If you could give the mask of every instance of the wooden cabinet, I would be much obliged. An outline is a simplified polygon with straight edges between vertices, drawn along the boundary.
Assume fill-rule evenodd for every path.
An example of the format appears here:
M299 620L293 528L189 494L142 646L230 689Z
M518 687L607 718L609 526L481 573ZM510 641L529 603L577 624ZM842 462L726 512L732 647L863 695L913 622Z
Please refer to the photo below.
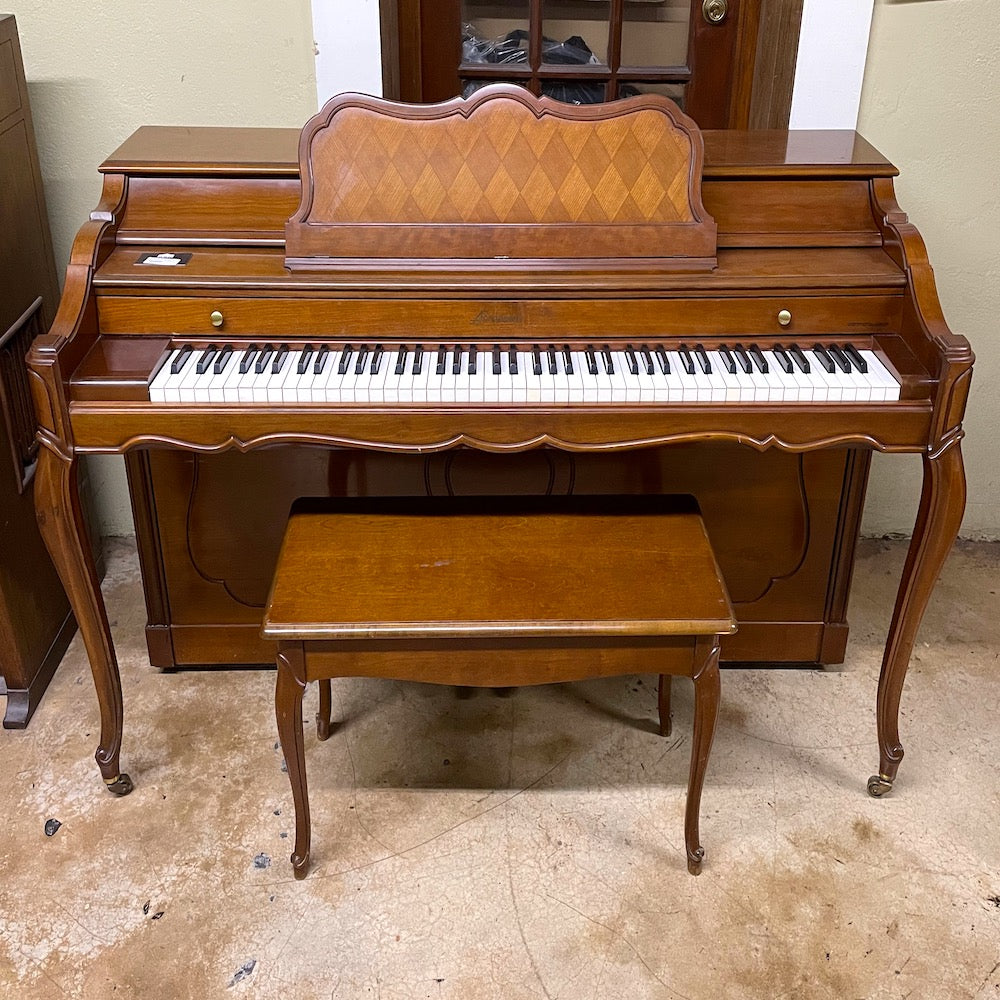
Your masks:
M30 401L24 357L34 336L48 329L58 303L58 284L15 19L0 15L0 162L3 166L3 182L0 186L0 438L0 694L7 694L4 728L25 727L75 630L75 621L37 529L32 494L32 479L37 451L34 412Z

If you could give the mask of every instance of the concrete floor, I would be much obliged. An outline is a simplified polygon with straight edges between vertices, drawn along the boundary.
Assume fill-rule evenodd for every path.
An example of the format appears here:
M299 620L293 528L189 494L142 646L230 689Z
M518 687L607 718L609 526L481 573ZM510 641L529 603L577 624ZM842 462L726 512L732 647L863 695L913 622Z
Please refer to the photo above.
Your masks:
M312 873L299 884L291 876L292 804L272 716L273 671L159 672L148 667L142 633L144 613L135 554L127 542L114 542L105 586L122 667L126 715L124 763L137 785L131 797L116 800L103 790L95 763L97 712L82 646L76 639L28 730L0 732L0 996L31 1000L54 997L493 998L931 998L1000 997L1000 734L999 545L961 544L951 557L925 622L904 693L901 733L907 755L891 796L870 800L864 782L876 766L874 692L883 637L904 552L903 543L874 541L862 545L851 609L852 637L844 667L830 670L731 670L723 672L723 709L703 800L704 872L693 879L684 865L682 823L692 701L689 683L675 680L675 736L654 735L655 683L633 677L458 698L454 689L361 680L334 681L335 717L347 720L326 745L306 733L314 829ZM50 838L43 831L49 818L62 824Z

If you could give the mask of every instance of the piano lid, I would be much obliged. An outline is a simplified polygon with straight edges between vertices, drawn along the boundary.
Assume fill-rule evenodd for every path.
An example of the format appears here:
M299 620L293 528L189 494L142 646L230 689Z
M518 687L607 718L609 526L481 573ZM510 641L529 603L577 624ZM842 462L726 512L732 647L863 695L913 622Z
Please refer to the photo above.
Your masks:
M663 271L708 271L716 266L717 228L702 201L703 140L696 124L667 99L648 94L605 105L577 106L537 97L514 85L497 85L481 89L470 97L433 105L407 105L356 94L335 96L303 129L298 150L303 191L299 208L286 225L286 265L294 269L323 269L361 260L448 262L488 262L499 269L544 259L547 270L575 271L600 259L618 267L655 264Z

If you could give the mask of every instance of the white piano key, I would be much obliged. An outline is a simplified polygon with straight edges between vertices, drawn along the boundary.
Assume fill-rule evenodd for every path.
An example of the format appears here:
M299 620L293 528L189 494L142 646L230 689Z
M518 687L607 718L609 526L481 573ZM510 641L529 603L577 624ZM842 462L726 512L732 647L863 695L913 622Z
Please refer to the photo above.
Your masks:
M295 403L297 398L297 387L303 376L298 373L298 365L301 358L301 350L290 351L281 366L280 379L274 383L272 375L272 391L271 400L275 399L274 393L278 394L276 400L284 403Z
M783 401L788 402L808 400L812 397L812 387L797 378L794 363L792 372L786 372L782 366L781 362L773 351L766 350L762 352L769 366L770 370L781 384L783 392Z
M339 385L341 376L337 373L343 351L339 350L331 350L326 358L322 371L314 377L309 394L309 401L314 403L325 402L335 405L339 402Z
M424 403L428 402L428 389L435 362L435 352L428 350L424 350L420 362L420 370L412 374L411 388L413 402ZM411 372L413 363L411 361Z
M201 394L199 398L206 402L226 402L226 387L234 371L238 373L239 356L241 352L234 349L226 360L218 374L215 373L215 361L210 369L211 376L201 389Z
M671 373L671 381L680 393L680 399L673 400L679 402L697 402L698 388L694 378L685 371L683 359L678 351L666 351L670 363Z
M227 365L225 378L221 386L221 398L224 403L234 403L239 401L238 388L242 379L239 369L244 352L243 350L234 350L231 366Z
M470 401L476 403L485 401L486 372L492 365L492 355L481 348L477 350L476 361L476 369L474 373L469 372L469 395Z
M867 350L858 351L868 365L870 375L874 381L882 387L881 399L887 401L898 400L900 395L900 385L898 381L886 367L875 352Z
M836 369L833 373L827 372L821 360L811 351L807 354L811 363L811 370L821 382L825 383L826 389L826 400L831 401L842 401L851 399L851 395L845 395L846 388L843 382L837 378Z
M175 360L181 353L179 349L174 349L169 352L167 357L154 376L149 385L149 394L151 402L165 402L165 387L171 375L171 366Z
M708 351L708 355L712 370L710 377L713 389L713 401L720 402L737 402L740 397L740 386L734 375L729 374L724 358L718 351Z
M289 376L291 352L288 352L279 362L277 349L273 357L269 359L266 370L262 375L263 380L264 398L269 402L280 402L282 398L282 385ZM279 367L277 371L273 370L276 363Z
M578 351L571 351L573 373L567 376L570 402L585 402L596 401L596 384L587 374L586 360L584 352Z
M197 362L201 352L195 350L188 359L178 377L177 381L168 385L168 397L171 402L190 402L194 400L194 390L200 377L197 371Z
M460 359L459 371L457 375L453 374L453 369L449 368L450 376L454 384L454 394L456 401L462 401L466 402L470 400L469 353L467 349L463 349Z

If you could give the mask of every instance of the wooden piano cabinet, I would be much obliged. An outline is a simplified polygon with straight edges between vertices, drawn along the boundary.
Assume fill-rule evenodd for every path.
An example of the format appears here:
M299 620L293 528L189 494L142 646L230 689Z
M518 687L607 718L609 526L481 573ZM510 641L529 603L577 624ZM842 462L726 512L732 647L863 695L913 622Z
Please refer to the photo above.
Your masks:
M39 421L36 508L42 534L79 620L102 712L97 762L110 790L125 795L132 783L119 769L123 719L120 675L78 491L81 455L127 455L148 604L152 659L157 664L269 662L256 637L287 511L298 496L415 496L501 492L553 494L684 492L698 498L741 628L723 654L729 661L834 663L844 656L847 598L870 451L923 456L921 504L889 627L877 699L879 770L868 786L875 796L891 788L903 753L897 734L900 696L918 627L965 508L962 423L974 359L968 340L947 328L921 236L895 201L892 165L855 133L701 132L672 105L649 96L579 110L503 86L427 111L351 94L335 98L303 131L143 128L104 163L104 194L75 241L62 303L49 333L37 336L28 356L32 395ZM261 399L171 401L150 394L148 384L169 346L190 354L221 341L237 348L254 343L517 343L654 342L672 350L685 342L825 345L870 352L894 380L893 396L714 400L482 403L360 405L352 392L286 406ZM146 253L191 253L183 267L147 267ZM520 155L490 157L482 142L513 143ZM454 204L444 195L461 187L475 197ZM617 208L606 196L617 189L629 195ZM601 256L582 255L590 238ZM681 156L659 155L673 142Z
M258 636L260 623L289 507L298 496L646 493L691 493L698 499L739 619L740 631L723 639L723 662L830 664L842 662L847 640L847 596L868 469L869 453L858 449L840 449L796 455L772 450L762 453L733 444L679 446L626 455L570 455L549 450L502 456L462 449L429 458L295 447L211 456L152 449L131 454L127 459L148 613L147 641L151 663L158 667L269 662L274 650Z
M65 593L38 532L33 505L34 421L24 357L34 336L51 324L58 300L58 287L41 176L14 16L0 15L0 162L4 174L0 188L0 696L7 695L3 728L25 728L76 629Z

